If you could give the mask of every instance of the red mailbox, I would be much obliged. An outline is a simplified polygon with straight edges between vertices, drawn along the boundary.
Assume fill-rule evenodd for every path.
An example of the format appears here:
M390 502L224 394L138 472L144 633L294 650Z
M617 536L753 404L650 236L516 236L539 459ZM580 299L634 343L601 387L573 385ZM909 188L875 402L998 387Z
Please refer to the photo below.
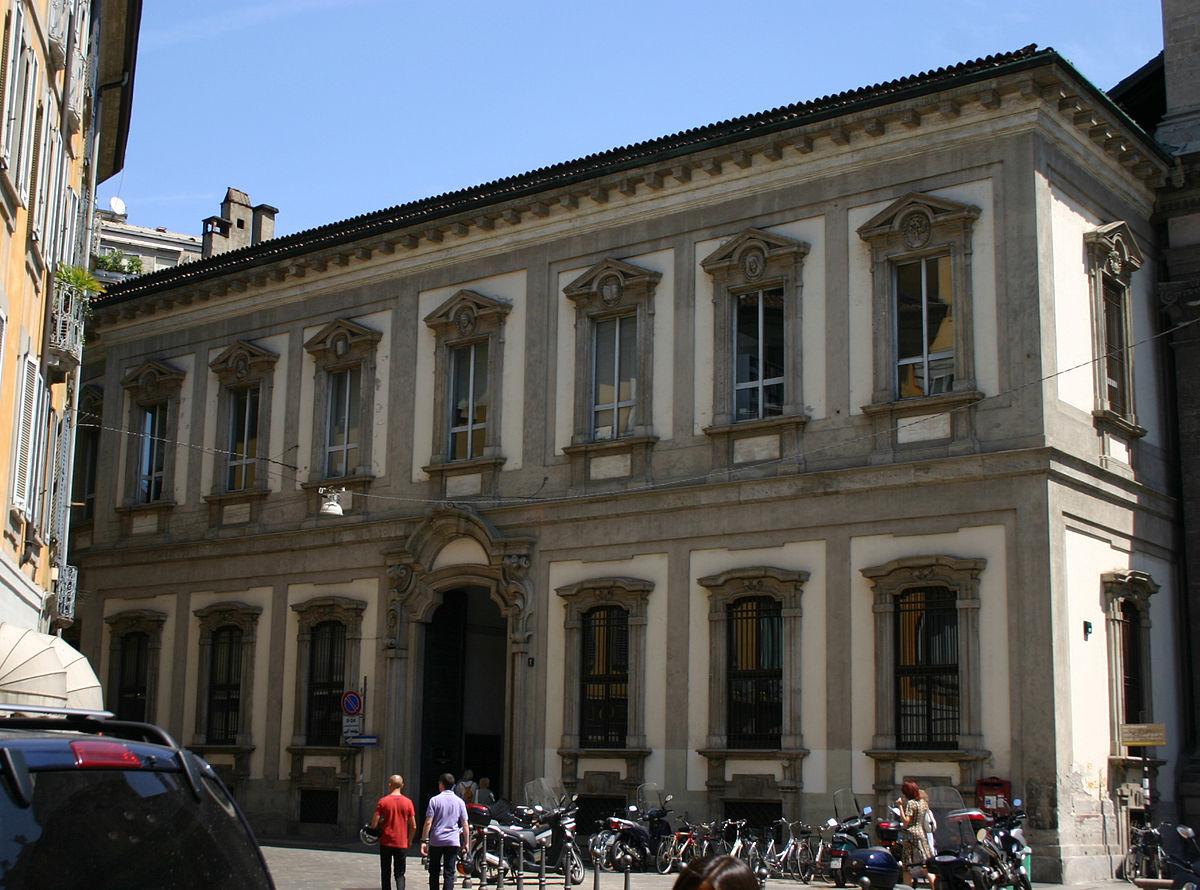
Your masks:
M1011 781L993 776L978 780L975 789L975 802L977 807L990 815L1003 811L1008 811L1011 807Z

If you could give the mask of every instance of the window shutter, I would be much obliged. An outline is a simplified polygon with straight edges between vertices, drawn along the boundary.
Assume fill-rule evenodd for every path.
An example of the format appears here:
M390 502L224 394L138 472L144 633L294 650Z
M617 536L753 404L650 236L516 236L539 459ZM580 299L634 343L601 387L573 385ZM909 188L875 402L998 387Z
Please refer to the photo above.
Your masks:
M50 523L51 540L57 544L60 564L65 560L66 555L61 546L65 540L70 504L71 457L73 446L73 432L72 413L68 410L63 414L58 431L53 482L53 490Z
M4 32L4 67L0 75L3 80L3 102L2 108L4 130L3 139L0 143L0 159L6 167L10 164L14 145L15 120L20 99L19 75L21 70L23 17L22 4L17 3L10 14L9 26Z
M48 130L46 126L46 107L40 104L37 111L33 137L28 199L30 233L34 240L41 240L45 211L46 174L47 160L46 146Z
M34 129L38 77L37 60L30 48L24 47L23 54L26 58L22 89L23 105L17 156L17 181L18 193L27 206L31 187L31 168L32 154L36 146L37 136Z
M35 413L37 400L37 364L35 359L27 354L22 363L22 375L18 394L12 498L13 506L27 513L30 500L30 466Z
M7 333L7 319L4 315L0 314L0 392L2 390L4 379L3 375L5 351L5 340Z

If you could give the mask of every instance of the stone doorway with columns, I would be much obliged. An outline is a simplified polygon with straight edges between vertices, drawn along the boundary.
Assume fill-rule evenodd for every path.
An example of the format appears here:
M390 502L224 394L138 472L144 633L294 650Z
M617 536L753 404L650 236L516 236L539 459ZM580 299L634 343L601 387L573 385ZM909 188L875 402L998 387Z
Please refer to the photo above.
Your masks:
M435 508L403 545L385 553L390 583L384 646L387 705L384 761L410 778L410 794L420 803L436 790L436 776L447 769L456 775L466 765L479 776L484 765L465 762L468 753L491 764L499 750L491 785L508 797L532 775L535 737L530 702L535 681L531 642L535 627L528 571L533 539L500 533L489 521L468 508L447 504ZM468 674L478 677L481 671L490 672L489 694L504 704L498 719L487 718L487 732L473 733ZM450 644L453 638L466 634L489 640L473 657ZM445 701L447 683L456 690L451 701Z

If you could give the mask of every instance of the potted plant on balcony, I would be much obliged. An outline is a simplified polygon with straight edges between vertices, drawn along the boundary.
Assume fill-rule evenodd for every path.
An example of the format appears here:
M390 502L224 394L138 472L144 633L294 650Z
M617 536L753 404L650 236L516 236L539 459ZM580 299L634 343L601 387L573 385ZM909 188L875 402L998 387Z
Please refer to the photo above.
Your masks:
M61 264L56 270L54 276L57 281L69 286L88 296L104 292L106 287L87 269L80 266Z
M48 358L50 367L58 369L64 374L80 363L86 320L89 314L92 295L105 291L104 287L86 268L64 264L56 268Z

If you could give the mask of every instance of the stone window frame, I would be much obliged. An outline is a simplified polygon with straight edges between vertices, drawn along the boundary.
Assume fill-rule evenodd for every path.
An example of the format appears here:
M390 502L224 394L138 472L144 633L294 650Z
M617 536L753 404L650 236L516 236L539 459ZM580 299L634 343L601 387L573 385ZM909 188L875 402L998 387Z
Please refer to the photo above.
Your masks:
M125 428L139 433L128 436L122 509L129 511L169 509L175 505L175 454L177 445L182 387L186 375L183 371L162 361L153 360L144 363L126 373L121 384L130 401ZM160 497L148 503L140 502L137 495L140 466L141 416L145 410L160 404L165 405L166 421L163 439L165 444L162 493Z
M873 589L875 664L875 731L869 755L877 760L877 766L900 759L939 761L953 760L983 762L982 711L980 613L980 576L988 564L984 558L961 558L945 555L926 555L896 559L881 565L859 569ZM909 589L944 587L954 592L958 618L959 716L958 746L953 749L898 749L896 743L896 709L893 667L895 663L896 634L895 619L897 599Z
M199 632L199 664L193 745L229 750L230 745L209 742L207 737L213 634L217 631L230 625L241 630L241 669L238 716L238 732L233 746L248 752L253 749L251 718L253 713L253 694L257 624L263 608L236 601L217 602L193 611L198 622Z
M144 723L155 723L157 716L157 696L160 655L162 648L162 630L168 615L164 612L151 609L130 609L107 616L103 619L108 627L109 639L108 689L111 698L119 694L123 638L130 633L143 633L147 634L146 697Z
M313 427L311 439L309 480L302 485L307 490L314 490L329 483L364 490L372 479L372 438L376 381L376 354L382 333L347 319L336 319L323 327L303 344L315 364ZM325 476L330 396L329 380L332 374L356 367L360 369L359 413L360 437L357 467L345 476L329 477Z
M1117 434L1125 440L1141 438L1147 431L1138 424L1135 403L1131 276L1144 264L1143 254L1127 222L1116 221L1096 228L1083 235L1087 257L1093 352L1096 357L1093 376L1095 406L1092 412L1095 426L1104 432ZM1109 401L1107 389L1107 363L1105 359L1108 349L1106 326L1105 284L1115 285L1123 293L1123 334L1126 345L1122 384L1128 401L1126 412L1114 410Z
M627 454L628 471L602 475L604 479L649 478L649 451L658 440L653 431L654 300L661 273L610 257L597 262L565 287L562 295L575 306L575 342L573 426L571 444L563 450L571 462L573 484L582 484L592 479L592 460L615 458L618 462ZM637 379L632 429L628 435L597 441L593 428L595 376L595 336L598 323L619 317L633 317L636 329Z
M616 576L588 579L557 588L556 592L564 603L564 665L563 730L558 753L562 759L564 786L574 787L579 781L577 766L580 757L593 758L624 759L626 763L626 784L642 776L645 758L650 754L646 738L646 643L648 619L648 600L655 587L653 582L637 578ZM623 748L581 748L580 743L580 686L582 674L582 628L584 615L595 606L617 605L628 613L627 722L626 743Z
M811 244L750 226L706 256L700 264L713 280L714 328L713 355L713 424L707 431L713 432L727 428L800 419L804 422L802 333L803 329L803 269ZM784 333L785 353L783 414L780 418L734 421L733 341L734 301L739 294L781 287L784 292Z
M216 424L216 444L222 458L220 472L214 472L212 495L243 496L257 492L264 493L268 488L266 456L270 454L270 420L274 378L274 368L279 356L248 341L238 340L220 353L209 365L220 386ZM247 488L232 490L228 488L229 439L233 420L232 416L233 394L240 390L256 389L259 394L257 441L254 485Z
M780 602L782 625L783 680L780 751L796 751L803 748L801 703L802 685L802 665L801 650L803 585L809 580L810 572L762 565L730 569L697 579L697 583L708 591L709 607L708 612L710 680L707 749L724 752L726 756L761 755L764 751L777 752L773 749L730 749L727 744L728 714L729 606L746 597L769 597Z
M1146 723L1153 722L1153 678L1150 627L1150 599L1160 588L1149 573L1133 570L1119 570L1103 573L1101 577L1106 630L1109 694L1110 756L1120 758L1126 756L1124 748L1120 743L1120 726L1124 721L1125 710L1123 677L1124 657L1122 646L1122 627L1126 620L1122 613L1122 605L1131 604L1139 614L1139 637L1137 643L1142 663L1143 689Z
M346 683L353 687L359 675L362 644L362 621L367 602L341 596L332 595L315 597L290 606L298 618L295 702L291 750L294 756L301 757L305 751L328 750L341 754L344 748L307 745L307 729L310 651L311 634L316 625L329 621L341 622L346 628L345 677Z
M503 383L505 330L506 320L513 307L510 302L490 297L469 289L460 289L426 316L424 322L435 337L434 360L432 445L430 463L422 469L445 491L449 477L478 474L480 478L479 494L490 495L496 492L499 471L505 460L502 449ZM450 459L450 395L451 353L454 348L469 346L484 341L488 344L488 411L486 420L484 449L481 456L458 460Z

